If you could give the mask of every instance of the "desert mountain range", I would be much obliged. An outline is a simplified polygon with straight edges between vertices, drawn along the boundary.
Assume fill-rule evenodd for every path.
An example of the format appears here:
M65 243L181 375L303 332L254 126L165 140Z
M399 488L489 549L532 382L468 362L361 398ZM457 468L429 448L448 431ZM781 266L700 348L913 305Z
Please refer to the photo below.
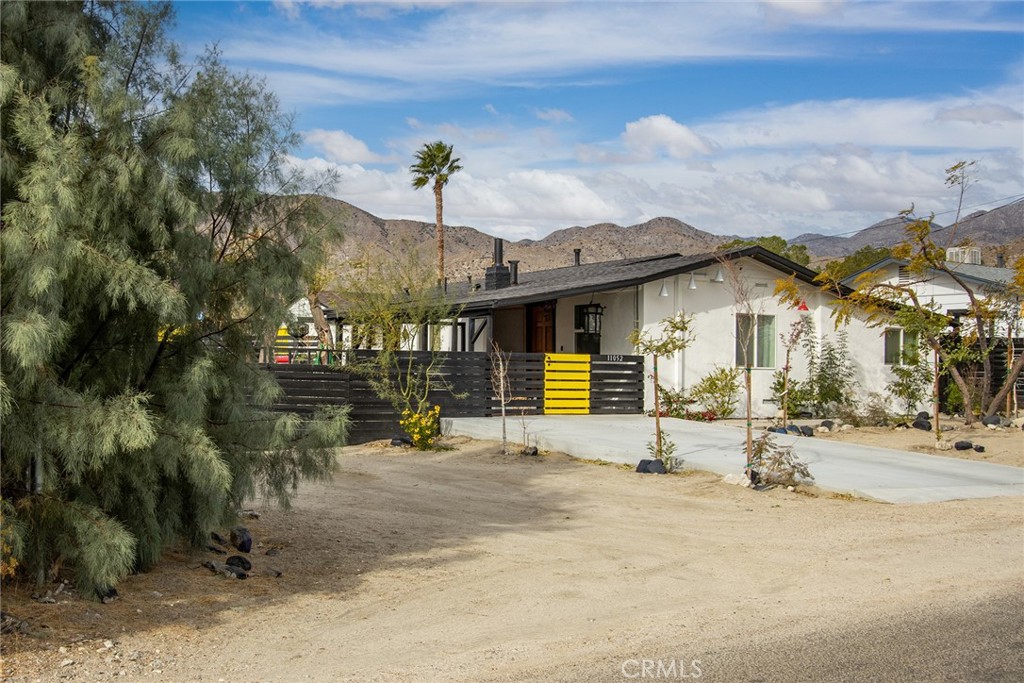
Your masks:
M581 260L586 263L675 252L685 255L712 251L736 236L715 234L697 228L675 218L659 217L640 224L625 227L609 223L570 227L556 231L539 240L506 241L504 251L505 260L518 260L522 272L572 265L574 248L582 249ZM324 209L344 226L344 242L334 256L342 262L355 257L368 245L374 245L389 253L408 248L434 249L434 224L409 220L380 218L342 200L323 198ZM935 239L938 244L960 245L966 242L982 248L983 264L994 266L997 252L1002 251L1007 263L1024 254L1024 199L988 211L980 211L964 217L955 228L936 223ZM790 241L806 245L812 256L812 265L850 254L864 246L892 246L902 239L905 220L894 216L847 236L829 236L807 233ZM482 277L485 268L492 263L494 237L468 226L445 226L446 268L453 279Z

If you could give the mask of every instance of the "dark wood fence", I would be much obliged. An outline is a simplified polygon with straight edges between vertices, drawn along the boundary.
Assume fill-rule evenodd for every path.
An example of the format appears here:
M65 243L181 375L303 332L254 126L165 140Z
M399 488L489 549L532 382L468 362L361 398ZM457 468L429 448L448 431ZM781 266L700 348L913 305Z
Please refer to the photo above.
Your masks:
M265 365L283 388L283 395L275 410L311 414L319 405L350 405L353 423L350 442L359 443L392 436L401 433L397 417L390 403L378 398L369 381L353 367L374 352L359 351L346 357L347 364L321 365L306 363L282 363ZM491 356L485 353L440 353L441 362L434 365L430 403L441 406L442 417L474 417L500 415L501 406L491 384ZM636 356L591 356L588 412L592 414L640 414L643 409L643 359ZM545 354L511 354L507 372L510 388L510 397L505 404L508 415L539 414L545 412L545 389L550 395L550 381L545 381ZM414 371L423 371L430 358L429 352L412 352Z

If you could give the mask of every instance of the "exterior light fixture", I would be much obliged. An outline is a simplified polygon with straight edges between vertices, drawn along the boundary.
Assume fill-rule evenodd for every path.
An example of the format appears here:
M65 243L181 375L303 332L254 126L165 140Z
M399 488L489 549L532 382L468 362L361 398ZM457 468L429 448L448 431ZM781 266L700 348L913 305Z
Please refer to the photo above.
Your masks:
M585 333L599 335L601 332L601 324L604 306L598 304L590 304L579 307L579 319L578 324L580 329Z
M724 283L724 275L723 271L721 267L717 268L717 269L715 274L711 281L717 283Z
M688 285L688 289L692 290L696 290L698 288L697 287L694 274L691 273L690 276Z
M799 311L809 311L809 308L805 300L801 300L799 305L797 309Z
M669 295L665 281L663 280L660 291L659 292L659 297L668 297Z

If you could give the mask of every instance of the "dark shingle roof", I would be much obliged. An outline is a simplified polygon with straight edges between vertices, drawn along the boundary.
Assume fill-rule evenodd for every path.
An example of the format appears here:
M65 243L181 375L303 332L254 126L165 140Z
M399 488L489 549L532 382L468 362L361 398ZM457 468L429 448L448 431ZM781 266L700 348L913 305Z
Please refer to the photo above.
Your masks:
M634 258L571 266L519 274L519 284L497 289L472 289L468 283L450 286L449 291L455 304L462 305L467 313L486 310L633 286L715 265L722 259L729 260L747 256L778 270L784 275L796 274L798 279L810 283L818 273L758 246L748 246L715 252L685 256L674 254Z

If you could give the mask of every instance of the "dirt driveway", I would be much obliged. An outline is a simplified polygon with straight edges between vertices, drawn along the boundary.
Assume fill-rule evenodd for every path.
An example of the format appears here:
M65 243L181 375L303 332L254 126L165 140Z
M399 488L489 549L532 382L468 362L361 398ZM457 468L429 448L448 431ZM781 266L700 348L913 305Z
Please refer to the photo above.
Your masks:
M949 614L977 613L981 605L1007 605L1024 591L1024 509L1018 497L912 505L891 505L783 490L757 492L723 484L711 474L643 475L553 454L534 457L500 455L495 444L460 440L451 451L423 454L374 444L343 449L333 482L304 485L291 512L258 506L259 519L245 521L255 537L253 577L244 581L219 577L199 565L213 554L172 554L156 571L126 580L115 603L104 605L58 594L56 605L32 601L27 587L5 589L2 609L28 621L33 635L4 636L4 681L342 681L635 680L647 661L707 681L732 680L738 661L767 657L773 647L842 646L841 634ZM979 658L1014 648L998 639L979 638L972 651ZM795 668L761 680L808 680Z

